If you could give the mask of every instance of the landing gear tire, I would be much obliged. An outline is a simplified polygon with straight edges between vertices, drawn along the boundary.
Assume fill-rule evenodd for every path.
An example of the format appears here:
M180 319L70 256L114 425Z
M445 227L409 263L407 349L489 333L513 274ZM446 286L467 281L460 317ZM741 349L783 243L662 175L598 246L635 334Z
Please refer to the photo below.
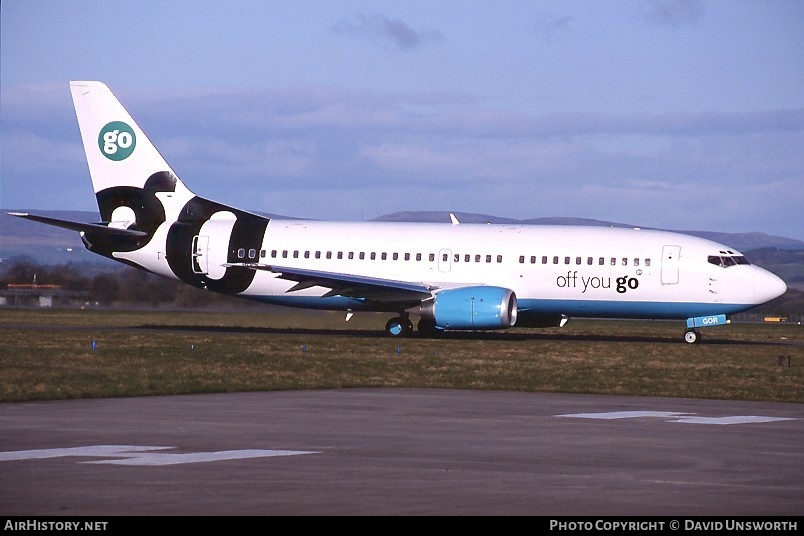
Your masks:
M425 318L421 318L417 325L417 330L420 337L427 338L433 338L437 336L441 333L441 330L437 329L434 321Z
M406 337L410 335L413 331L413 327L412 323L408 318L402 317L393 317L386 323L385 330L388 335L395 338Z
M686 342L690 344L694 344L700 341L700 331L692 329L685 332L684 338Z

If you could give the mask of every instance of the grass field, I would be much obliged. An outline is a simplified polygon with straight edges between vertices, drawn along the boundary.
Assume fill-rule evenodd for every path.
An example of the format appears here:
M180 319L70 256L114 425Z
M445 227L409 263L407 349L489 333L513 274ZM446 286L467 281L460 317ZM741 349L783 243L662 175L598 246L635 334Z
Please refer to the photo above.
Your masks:
M683 322L607 321L572 320L563 328L477 333L456 333L437 339L388 339L381 334L388 315L358 314L347 324L342 314L268 308L239 312L113 311L26 309L0 308L0 402L14 401L272 390L371 387L416 387L603 394L804 402L804 326L789 324L735 324L703 330L703 343L692 346L682 342Z

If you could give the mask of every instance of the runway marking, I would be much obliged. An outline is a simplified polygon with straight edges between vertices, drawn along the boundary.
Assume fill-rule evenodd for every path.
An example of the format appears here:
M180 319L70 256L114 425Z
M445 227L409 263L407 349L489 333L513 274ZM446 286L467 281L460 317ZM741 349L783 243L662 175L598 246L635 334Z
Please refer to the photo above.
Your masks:
M663 418L667 422L693 424L702 424L723 425L757 423L774 422L778 421L797 420L793 418L787 418L764 416L754 416L750 415L742 416L707 417L699 417L696 413L673 412L651 411L620 411L616 412L582 413L572 414L554 415L557 417L563 417L608 420L649 417L650 418Z
M78 462L88 464L106 464L140 466L159 466L266 457L289 456L321 453L317 451L270 450L253 449L190 453L181 454L153 452L176 448L165 446L98 445L92 446L0 452L0 461L8 461L42 459L64 457L98 457L115 459Z
M748 415L744 416L708 417L693 417L683 418L672 421L673 422L696 424L709 424L724 425L739 424L760 423L793 420L793 418L785 418L765 416L755 416Z
M622 411L618 412L579 413L575 414L555 415L558 417L569 417L595 419L607 420L633 418L652 417L667 418L684 415L695 415L686 413L676 412L646 411Z

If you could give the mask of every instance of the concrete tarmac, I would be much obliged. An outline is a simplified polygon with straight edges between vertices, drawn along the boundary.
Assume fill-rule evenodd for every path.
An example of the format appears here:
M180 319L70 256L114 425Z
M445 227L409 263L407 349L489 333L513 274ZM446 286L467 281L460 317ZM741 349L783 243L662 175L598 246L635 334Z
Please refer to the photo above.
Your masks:
M221 394L0 404L0 513L12 516L225 515L525 515L548 516L796 516L804 513L804 405L662 398L385 388Z

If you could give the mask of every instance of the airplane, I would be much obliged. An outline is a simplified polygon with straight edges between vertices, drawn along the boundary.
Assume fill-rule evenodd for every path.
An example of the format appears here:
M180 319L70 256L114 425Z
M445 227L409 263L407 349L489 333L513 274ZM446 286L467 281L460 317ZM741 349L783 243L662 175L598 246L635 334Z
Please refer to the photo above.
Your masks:
M449 223L338 222L270 218L197 196L183 183L105 83L95 81L71 81L71 93L102 223L82 223L17 212L12 215L78 232L87 250L119 262L207 290L283 306L346 312L346 321L356 312L367 311L392 313L384 329L391 338L414 335L412 315L419 317L415 334L430 338L450 330L484 331L513 328L563 326L569 318L658 319L686 320L685 341L692 344L701 340L699 328L727 324L732 314L763 304L783 294L788 288L779 277L753 264L733 248L694 236L664 231L629 228L461 223L453 214Z

